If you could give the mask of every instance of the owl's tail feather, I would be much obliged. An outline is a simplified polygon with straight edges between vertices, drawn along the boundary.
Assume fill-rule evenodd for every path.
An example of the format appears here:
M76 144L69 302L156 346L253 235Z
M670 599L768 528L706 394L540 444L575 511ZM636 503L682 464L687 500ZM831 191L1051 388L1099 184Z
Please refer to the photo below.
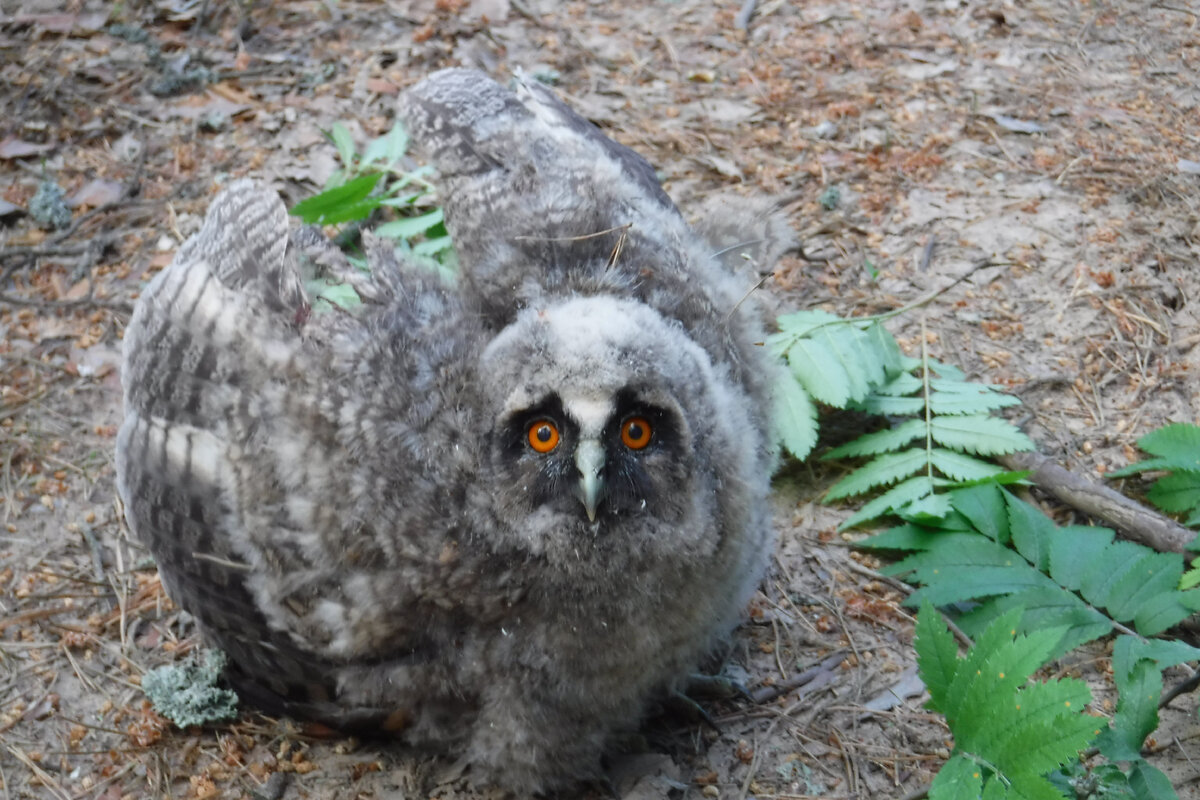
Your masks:
M272 310L292 315L309 302L294 262L287 258L289 235L287 210L277 194L256 181L241 179L229 184L210 205L202 229L181 247L170 270L180 271L197 262L207 262L211 274L225 287L247 294L251 300L261 301Z

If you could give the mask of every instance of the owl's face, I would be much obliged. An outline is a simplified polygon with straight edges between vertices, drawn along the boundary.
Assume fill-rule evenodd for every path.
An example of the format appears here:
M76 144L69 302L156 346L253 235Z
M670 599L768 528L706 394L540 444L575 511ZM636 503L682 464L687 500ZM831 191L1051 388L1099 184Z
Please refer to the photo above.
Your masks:
M712 366L706 354L677 326L642 304L603 296L576 299L542 309L526 310L492 342L482 357L482 386L495 391L486 480L493 507L515 545L532 554L576 559L587 548L651 557L656 553L685 557L689 551L710 551L715 545L713 529L717 502L716 474L708 468L709 454L737 423L722 418L719 399L712 395Z

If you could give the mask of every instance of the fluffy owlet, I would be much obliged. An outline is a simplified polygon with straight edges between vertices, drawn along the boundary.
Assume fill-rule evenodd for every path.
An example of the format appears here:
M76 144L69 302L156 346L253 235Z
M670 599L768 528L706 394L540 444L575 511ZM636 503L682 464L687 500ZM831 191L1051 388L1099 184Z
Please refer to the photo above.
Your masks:
M369 278L337 265L339 254L312 229L289 233L286 210L274 192L247 180L231 184L213 203L202 228L143 292L125 335L125 416L117 447L118 484L130 526L153 553L170 594L229 657L229 677L245 698L267 710L390 735L467 760L475 780L530 795L595 775L607 739L630 725L732 628L765 568L772 542L765 505L774 453L767 420L774 367L765 353L746 260L768 268L778 254L779 231L766 216L731 210L711 221L703 236L685 222L643 159L607 138L537 83L506 90L478 72L447 69L408 92L400 110L409 132L438 169L439 192L462 269L453 284L375 248ZM342 272L364 301L354 312L312 313L299 268L314 261Z

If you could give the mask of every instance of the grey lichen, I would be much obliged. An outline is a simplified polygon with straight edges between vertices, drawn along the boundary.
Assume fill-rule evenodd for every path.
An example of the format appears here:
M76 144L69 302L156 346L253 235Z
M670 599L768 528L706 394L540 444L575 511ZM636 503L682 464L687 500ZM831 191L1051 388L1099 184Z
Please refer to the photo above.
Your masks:
M47 178L40 182L36 191L29 204L29 213L41 225L58 229L64 228L71 223L71 212L66 202L64 190L53 181Z
M181 728L234 718L237 712L237 695L230 690L219 688L216 684L226 663L225 655L220 650L206 650L200 659L190 655L187 661L154 669L143 675L141 686L156 711Z

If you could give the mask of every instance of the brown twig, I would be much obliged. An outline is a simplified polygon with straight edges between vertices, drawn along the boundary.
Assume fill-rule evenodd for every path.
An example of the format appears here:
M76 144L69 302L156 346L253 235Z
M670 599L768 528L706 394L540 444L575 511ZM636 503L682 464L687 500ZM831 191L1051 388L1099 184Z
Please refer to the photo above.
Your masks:
M1008 469L1016 471L1029 470L1033 482L1059 500L1122 531L1128 538L1163 552L1183 553L1184 547L1196 536L1195 532L1110 488L1074 473L1053 462L1045 455L1034 452L1023 452L1001 457L997 460Z

